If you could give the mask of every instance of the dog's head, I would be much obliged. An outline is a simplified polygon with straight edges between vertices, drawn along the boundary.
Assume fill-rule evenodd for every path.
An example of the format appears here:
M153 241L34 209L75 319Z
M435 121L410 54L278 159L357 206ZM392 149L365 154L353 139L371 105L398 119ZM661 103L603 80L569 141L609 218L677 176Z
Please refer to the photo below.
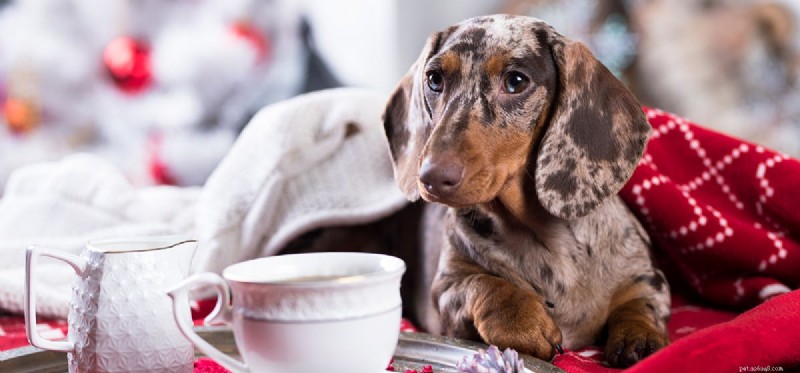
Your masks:
M642 154L651 129L637 100L582 44L563 37L542 21L529 17L497 15L470 19L431 36L421 54L390 98L384 116L384 124L399 186L410 200L423 199L458 207L492 201L511 182L533 177L536 195L543 206L553 215L568 219L586 215L604 199L616 193L629 178Z

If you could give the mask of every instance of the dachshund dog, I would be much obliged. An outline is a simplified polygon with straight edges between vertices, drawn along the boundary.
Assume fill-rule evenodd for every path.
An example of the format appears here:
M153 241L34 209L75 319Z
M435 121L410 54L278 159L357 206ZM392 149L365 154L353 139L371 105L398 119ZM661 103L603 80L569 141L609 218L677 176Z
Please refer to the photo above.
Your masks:
M604 341L607 361L613 366L629 366L668 344L665 327L670 311L669 289L664 277L651 261L649 236L616 194L633 172L642 154L651 129L637 100L582 44L564 37L542 21L529 17L498 15L470 19L430 36L421 55L390 97L383 117L397 184L410 200L422 198L429 203L423 218L427 231L424 236L428 296L412 300L420 303L418 321L429 332L482 341L549 360L561 346L573 349Z

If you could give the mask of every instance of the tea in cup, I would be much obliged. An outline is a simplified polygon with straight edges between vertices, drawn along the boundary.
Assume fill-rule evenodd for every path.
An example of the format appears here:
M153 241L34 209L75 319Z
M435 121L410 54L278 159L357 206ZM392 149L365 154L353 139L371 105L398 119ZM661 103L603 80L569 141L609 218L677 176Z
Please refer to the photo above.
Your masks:
M400 280L405 270L405 263L399 258L380 254L328 252L267 257L234 264L224 269L221 276L211 273L201 273L188 278L168 292L175 302L175 316L182 332L200 351L235 373L303 373L316 372L339 373L383 373L390 362L398 341L401 316ZM243 363L223 353L198 336L186 320L188 293L193 287L212 286L218 292L218 304L206 320L207 324L220 321L231 326Z

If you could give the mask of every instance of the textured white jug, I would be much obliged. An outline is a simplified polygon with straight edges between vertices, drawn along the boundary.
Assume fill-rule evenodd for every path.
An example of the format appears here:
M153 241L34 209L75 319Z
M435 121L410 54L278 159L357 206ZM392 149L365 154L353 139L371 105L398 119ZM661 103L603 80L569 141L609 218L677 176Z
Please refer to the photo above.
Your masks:
M68 353L69 372L192 372L194 359L193 346L182 335L172 314L172 303L164 290L178 283L187 276L197 241L175 237L145 237L141 238L89 242L80 256L34 246L28 247L26 260L25 305L26 333L31 344L40 348ZM51 341L40 336L36 330L36 285L34 273L38 260L41 255L61 260L72 266L79 278L74 284L68 320L68 335L66 341Z

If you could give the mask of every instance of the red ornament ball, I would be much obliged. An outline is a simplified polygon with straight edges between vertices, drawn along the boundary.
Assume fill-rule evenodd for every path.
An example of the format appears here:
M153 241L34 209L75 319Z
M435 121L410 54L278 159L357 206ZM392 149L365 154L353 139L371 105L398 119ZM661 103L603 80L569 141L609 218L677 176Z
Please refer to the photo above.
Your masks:
M269 39L254 26L250 23L246 22L236 22L231 27L231 33L247 42L255 49L258 63L262 63L269 58L271 51L271 46L269 42Z
M131 37L123 36L114 39L104 48L102 57L103 63L116 86L123 91L127 93L138 93L149 87L152 82L152 72L150 60L150 47L144 42Z

